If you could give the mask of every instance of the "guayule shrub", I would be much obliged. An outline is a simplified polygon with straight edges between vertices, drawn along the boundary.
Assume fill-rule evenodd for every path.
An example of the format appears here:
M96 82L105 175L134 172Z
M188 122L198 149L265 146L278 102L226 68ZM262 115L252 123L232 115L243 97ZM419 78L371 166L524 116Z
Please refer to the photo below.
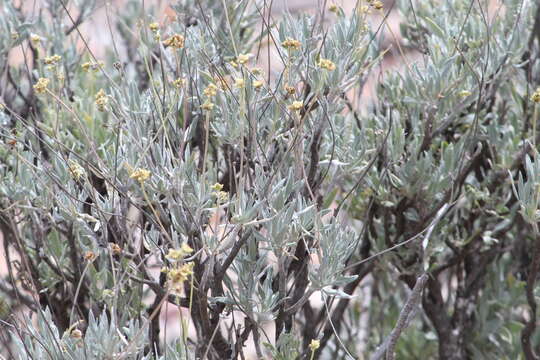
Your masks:
M264 358L281 359L350 358L539 359L540 332L537 328L537 278L540 271L538 122L540 102L539 82L540 10L531 0L487 1L358 1L351 10L330 2L312 14L271 14L271 1L182 0L167 10L175 16L163 20L155 8L133 0L116 9L107 4L104 11L113 43L98 57L88 46L88 36L78 30L99 7L95 2L48 0L37 10L15 1L3 0L0 21L0 222L6 268L0 279L1 354L8 359L195 359ZM401 38L386 27L389 12L402 13ZM391 56L402 64L399 70L382 71L382 61ZM374 97L362 95L369 78L374 85ZM161 322L172 307L180 316ZM22 61L7 60L18 51Z

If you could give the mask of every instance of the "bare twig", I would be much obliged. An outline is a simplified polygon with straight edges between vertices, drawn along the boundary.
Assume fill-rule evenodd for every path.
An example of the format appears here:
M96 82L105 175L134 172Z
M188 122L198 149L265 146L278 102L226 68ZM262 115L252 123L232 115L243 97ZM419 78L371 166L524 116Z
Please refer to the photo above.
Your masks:
M394 328L388 337L371 358L371 360L381 360L386 352L386 360L394 360L395 356L394 355L395 347L400 336L403 330L406 329L415 314L415 310L421 299L422 293L428 279L428 275L425 273L418 278L414 287L405 305L401 311L396 324Z

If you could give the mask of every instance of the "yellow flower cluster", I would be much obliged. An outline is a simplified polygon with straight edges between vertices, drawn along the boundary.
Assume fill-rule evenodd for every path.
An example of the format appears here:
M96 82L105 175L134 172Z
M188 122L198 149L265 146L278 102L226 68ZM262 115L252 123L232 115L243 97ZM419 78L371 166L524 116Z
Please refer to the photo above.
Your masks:
M258 67L255 67L250 70L252 75L256 76L255 77L255 78L252 82L253 87L256 91L260 90L263 86L264 85L264 81L260 79L259 80L259 76L263 75L263 71L262 69Z
M96 258L97 257L95 253L91 251L87 251L84 255L83 259L89 262L93 262Z
M120 255L122 253L122 249L118 244L110 242L109 245L110 250L113 255Z
M182 291L184 281L189 279L189 278L193 273L194 262L185 263L184 260L185 256L190 254L194 251L190 246L185 243L183 243L179 249L171 249L165 257L174 264L170 267L163 267L161 271L167 274L167 284L172 293L179 295Z
M201 106L202 109L206 111L210 111L214 108L215 104L207 100Z
M103 112L108 102L108 99L106 94L103 89L100 89L96 95L95 96L95 103L99 111Z
M463 97L467 97L471 95L472 93L470 91L466 90L463 90L458 93L459 96L465 98Z
M174 34L169 38L162 43L167 47L169 46L177 49L181 49L183 48L185 43L185 37L179 34Z
M261 80L254 80L253 82L253 86L255 90L259 90L264 84L265 83Z
M331 60L327 59L323 59L321 58L318 63L318 66L322 68L327 70L332 71L336 69L336 66Z
M70 160L68 164L68 169L70 174L75 180L79 180L85 175L85 171L83 167L75 161L71 160Z
M371 5L377 10L382 10L384 7L384 5L381 1L377 0L376 0L371 3Z
M536 103L540 103L540 88L536 88L538 89L532 94L531 99L532 101Z
M289 50L299 50L301 46L301 45L300 41L291 38L287 38L287 39L283 41L281 45L285 48Z
M214 97L217 95L218 88L215 84L211 83L202 91L204 95L209 98ZM208 99L202 104L201 108L206 111L210 111L214 108L215 104L213 103Z
M159 24L156 22L152 22L154 23L150 23L149 26L150 30L153 32L155 41L160 41L161 39L161 35L159 29Z
M302 101L293 101L293 103L288 106L288 109L294 111L299 111L303 108L303 104L304 105Z
M253 55L248 53L249 54L239 54L236 61L240 64L242 65L246 64Z
M97 63L91 62L86 62L82 64L81 65L81 69L82 67L83 71L87 72L91 69L96 72L102 68L103 68L104 64L104 62L102 61L98 61Z
M172 293L177 295L181 294L184 281L188 280L193 273L194 262L190 262L179 266L166 270L167 276L168 281L167 282L168 286Z
M208 97L213 97L217 95L218 88L215 84L211 83L203 90L203 94Z
M39 78L37 82L33 86L34 90L39 94L42 94L46 92L48 84L50 83L49 79L45 78Z
M178 78L172 82L173 86L178 89L182 88L185 85L186 81L187 80L180 78Z
M55 55L47 57L44 58L44 63L48 65L55 65L61 60L61 56L60 56L56 54Z
M251 69L251 73L256 76L262 75L263 74L263 70L262 69L258 67L255 67Z
M156 22L154 22L149 24L149 28L152 32L156 33L159 29L159 24Z
M30 40L34 46L36 46L40 43L42 39L39 35L35 34L31 34L30 36Z
M234 86L237 88L243 88L245 84L244 80L241 78L235 78Z
M377 10L382 10L384 8L384 4L379 0L367 0L368 4Z
M312 339L312 340L309 345L310 350L313 352L317 350L320 346L320 340L318 340Z
M337 13L339 9L337 5L335 4L331 4L329 7L329 11L335 13Z
M211 188L213 190L212 194L213 198L214 196L219 204L225 203L228 199L229 194L227 192L223 191L223 185L219 183L215 183Z
M142 184L152 176L150 175L152 175L150 171L142 168L138 168L134 170L130 173L130 178L134 179L140 183L141 184Z
M370 14L371 12L371 10L369 6L363 5L358 8L359 13L362 15L366 14Z
M194 251L193 250L187 243L182 243L180 249L170 249L167 255L166 254L166 258L172 261L178 261L182 260L185 256L190 254Z
M284 87L286 92L290 95L294 95L296 92L296 91L295 87L291 86L287 84Z

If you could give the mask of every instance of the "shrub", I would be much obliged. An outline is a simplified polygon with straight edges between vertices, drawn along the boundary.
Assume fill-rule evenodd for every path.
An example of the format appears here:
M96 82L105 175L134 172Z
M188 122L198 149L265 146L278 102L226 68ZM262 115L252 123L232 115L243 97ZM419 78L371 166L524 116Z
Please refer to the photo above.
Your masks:
M156 9L131 0L115 15L105 6L113 42L102 58L96 58L79 29L96 8L97 4L47 0L38 15L2 0L0 84L0 221L7 272L0 280L2 338L6 357L17 359L244 359L249 345L257 358L288 359L340 358L539 359L540 333L536 328L540 253L539 218L540 161L538 153L540 11L532 0L511 0L499 2L453 0L422 2L402 1L385 7L380 1L359 1L350 14L332 3L313 14L271 16L268 1L183 1L173 7L176 18L160 22ZM390 11L400 11L404 19L400 29L404 40L389 48L381 35ZM402 71L382 72L380 62L392 53L403 65ZM171 306L180 310L179 324L159 321ZM373 98L361 95L368 78L377 81ZM180 334L167 343L161 335L176 324ZM7 61L8 57L18 50L25 56L22 64ZM369 12L380 14L370 26Z

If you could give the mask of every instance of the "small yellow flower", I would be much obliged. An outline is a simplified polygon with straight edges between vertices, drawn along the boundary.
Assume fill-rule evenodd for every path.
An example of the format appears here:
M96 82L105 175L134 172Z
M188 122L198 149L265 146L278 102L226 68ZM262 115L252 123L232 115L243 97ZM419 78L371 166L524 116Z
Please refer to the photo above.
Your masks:
M215 104L211 103L213 102L207 101L204 103L203 103L201 107L203 110L210 111L214 108Z
M47 57L44 58L44 63L48 65L54 65L58 63L61 59L61 56L60 56L56 54L55 55Z
M472 93L470 91L466 90L463 90L458 93L459 96L465 98L463 97L467 97L471 95Z
M173 86L178 89L182 88L185 84L186 80L181 78L178 78L172 82Z
M335 4L331 4L329 7L329 11L335 13L337 13L339 9L337 5Z
M213 97L217 95L217 93L218 89L216 85L212 83L211 83L203 90L203 94L208 97Z
M96 95L95 96L95 103L98 109L98 110L102 112L106 110L106 108L105 108L108 102L108 99L106 94L103 89L100 89Z
M538 89L532 94L531 99L532 101L536 103L540 103L540 88L536 88Z
M236 78L234 84L235 87L238 88L243 88L245 84L244 80L241 78Z
M178 261L182 260L185 256L190 254L194 251L193 250L187 243L182 243L180 249L170 249L167 255L166 254L166 258L172 261Z
M258 67L255 67L251 69L252 74L256 76L262 75L263 74L263 70L262 69Z
M174 261L178 261L183 259L184 255L183 251L179 249L170 249L167 255L166 256L167 259Z
M242 64L240 65L246 64L253 55L248 53L249 54L239 54L237 58L237 63Z
M231 63L229 64L235 68L239 67L238 66L238 63L236 61L232 60L228 63Z
M310 350L313 352L317 350L320 346L320 341L318 340L313 339L309 345Z
M296 50L300 49L301 45L300 41L291 38L287 38L287 39L283 41L281 45L285 48L289 50Z
M130 177L130 178L134 179L140 183L141 184L142 184L152 176L150 175L152 175L150 171L142 168L138 168L131 172Z
M287 84L284 87L286 91L289 95L293 95L297 92L296 91L295 87L291 86Z
M84 260L85 260L89 262L93 262L96 258L97 257L95 253L91 251L87 251L84 255Z
M50 81L46 78L39 78L36 84L33 85L34 90L39 94L45 93L48 85Z
M175 34L163 42L166 47L170 46L177 49L181 49L183 48L185 43L185 37L179 34Z
M218 203L224 203L228 200L228 196L229 196L228 192L222 191L216 191L218 192L214 192L213 195L214 196L216 197Z
M40 43L42 39L39 35L35 34L31 34L30 37L30 39L33 45L36 46Z
M190 262L174 268L168 268L164 271L167 275L168 282L168 286L174 294L179 294L181 293L184 281L188 280L193 273L194 262Z
M215 191L221 191L223 188L223 184L217 183L215 183L215 184L211 186L211 189Z
M359 11L360 14L370 14L371 12L370 8L368 7L370 6L364 5L360 7L358 11Z
M82 67L83 71L87 72L91 69L96 72L100 70L100 69L104 67L104 63L103 61L99 61L96 63L90 62L86 62L82 64L81 65L81 69Z
M181 250L187 255L187 254L191 254L193 251L193 250L188 244L184 242L181 246Z
M79 180L85 175L85 171L84 168L75 161L71 160L69 160L68 167L70 174L75 180Z
M292 104L288 106L289 110L296 111L298 111L302 109L303 107L303 102L301 101L293 101L293 103Z
M253 81L253 87L257 90L258 90L263 86L264 82L261 80L257 80Z
M113 255L120 255L122 253L122 249L121 248L118 244L110 242L109 245L110 251L111 251Z
M97 92L99 93L96 93L95 97L96 99L101 97L105 97L106 95L106 94L103 89L101 89Z
M371 3L371 6L377 10L382 10L384 8L384 4L380 1L378 0L376 0Z
M11 34L11 39L13 40L17 40L19 37L19 33L15 31L12 31Z
M159 24L156 22L154 22L149 24L149 29L153 32L157 32L159 29Z
M318 63L318 66L322 68L327 70L332 71L336 69L336 66L331 60L327 59L320 59Z

